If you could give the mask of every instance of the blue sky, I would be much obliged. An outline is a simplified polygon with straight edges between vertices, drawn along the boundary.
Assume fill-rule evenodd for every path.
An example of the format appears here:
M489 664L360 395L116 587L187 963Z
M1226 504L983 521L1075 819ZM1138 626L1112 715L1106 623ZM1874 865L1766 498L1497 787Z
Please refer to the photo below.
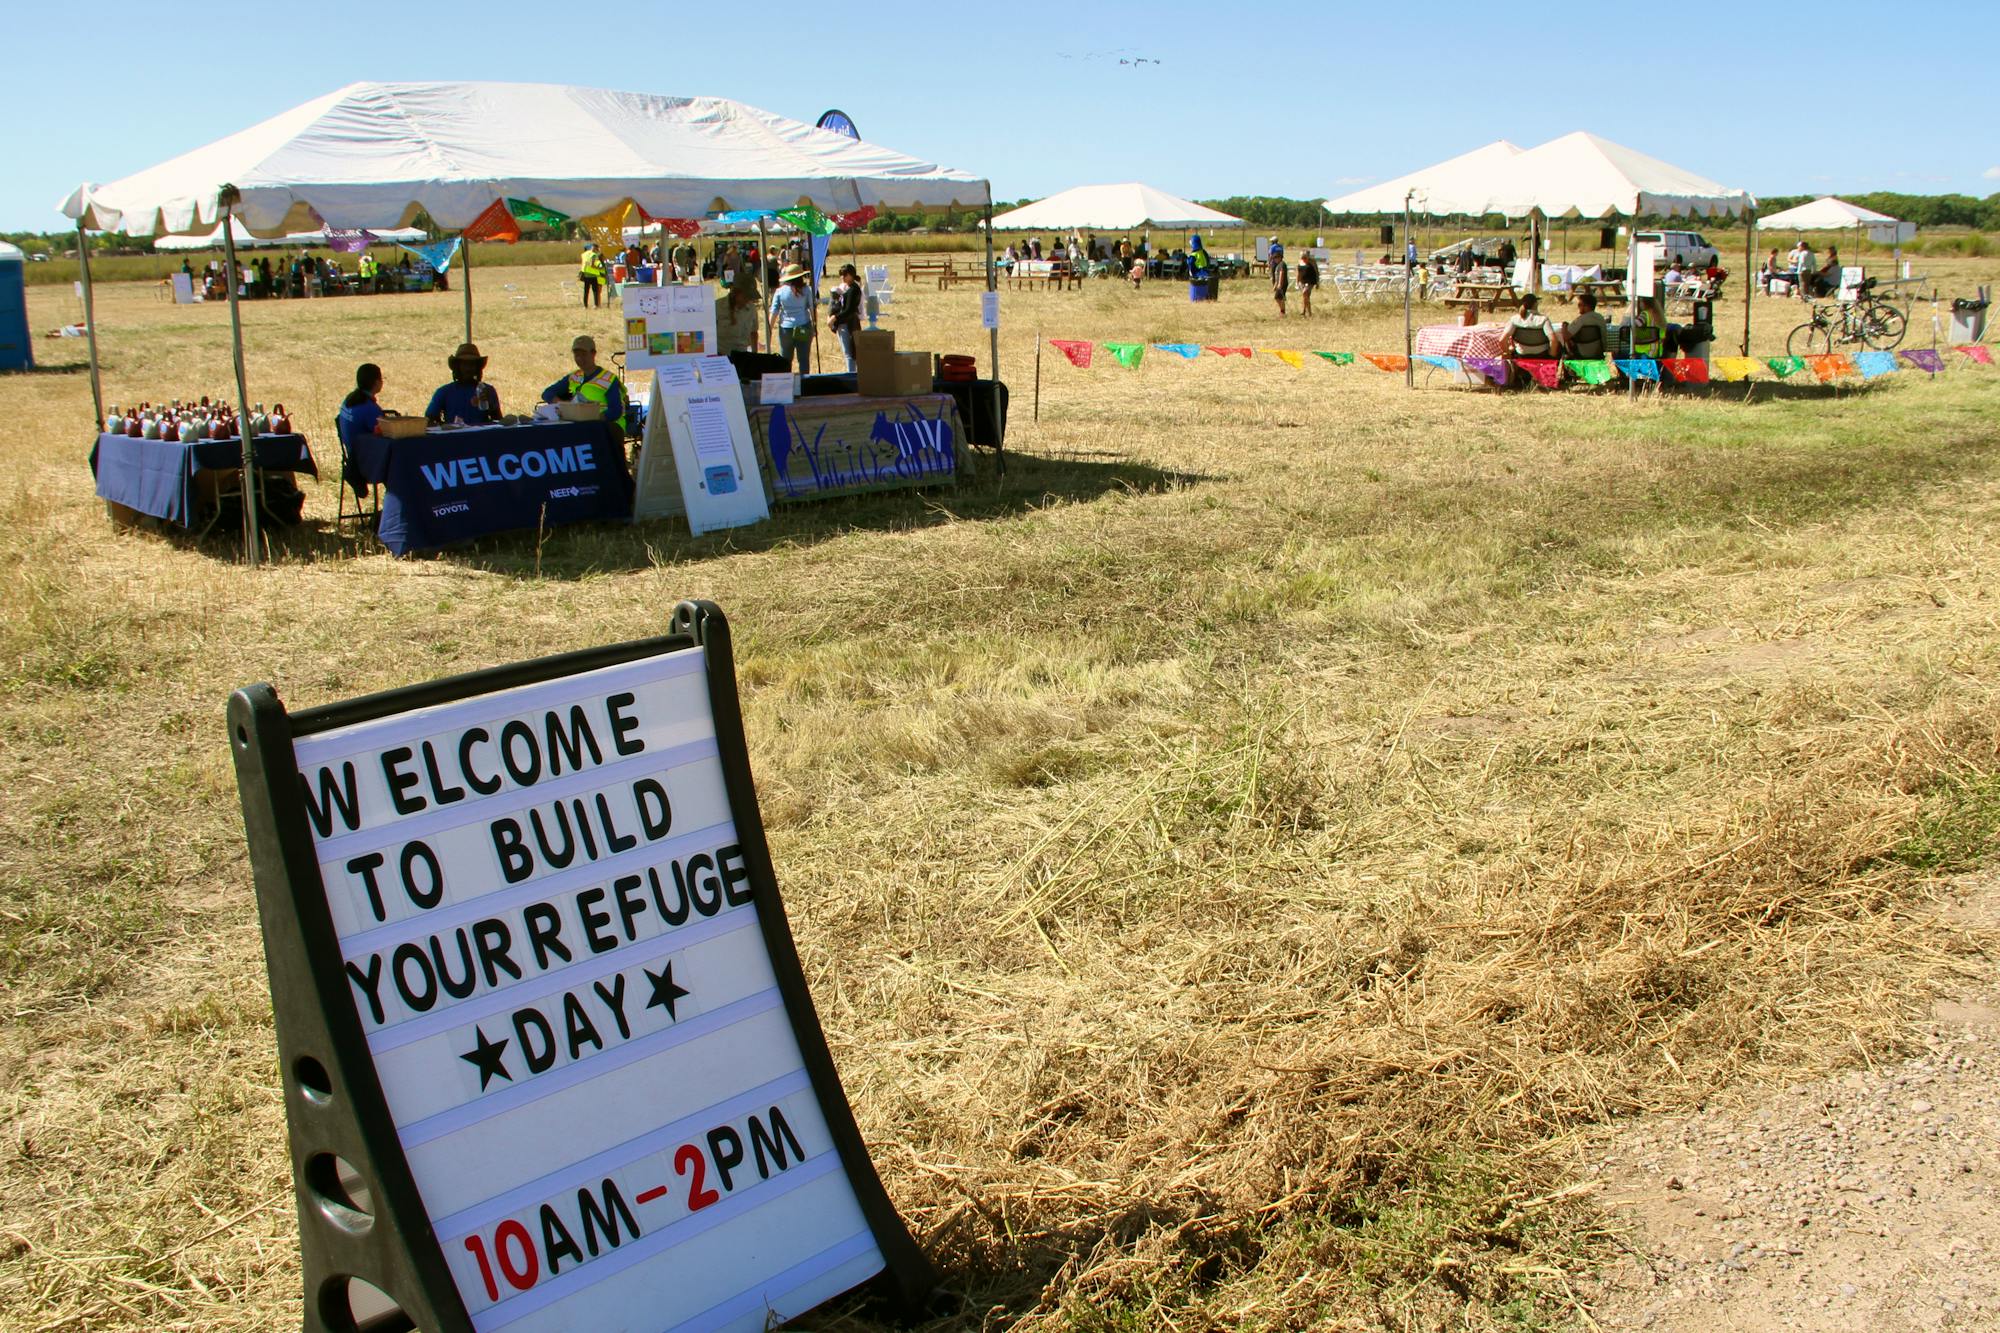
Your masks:
M355 80L482 79L565 82L663 93L722 95L808 121L832 105L848 110L867 139L991 178L999 200L1042 195L1076 184L1138 179L1187 196L1271 194L1314 198L1390 177L1503 136L1526 146L1584 128L1759 195L1889 189L1986 195L2000 190L1992 53L2000 36L2000 3L1967 0L1912 10L1869 0L1821 0L1797 12L1689 10L1685 34L1660 37L1661 8L1548 10L1562 36L1533 36L1522 12L1486 4L1227 7L901 4L802 7L786 32L770 25L787 7L488 4L365 7L209 4L196 8L106 0L74 11L38 5L7 23L15 51L0 96L10 146L0 176L0 229L62 227L55 205L80 179L115 180ZM1802 20L1816 56L1798 55ZM1889 90L1875 107L1860 92L1872 86ZM1620 86L1647 88L1644 110ZM1465 51L1488 73L1463 72ZM1644 51L1643 74L1621 58Z

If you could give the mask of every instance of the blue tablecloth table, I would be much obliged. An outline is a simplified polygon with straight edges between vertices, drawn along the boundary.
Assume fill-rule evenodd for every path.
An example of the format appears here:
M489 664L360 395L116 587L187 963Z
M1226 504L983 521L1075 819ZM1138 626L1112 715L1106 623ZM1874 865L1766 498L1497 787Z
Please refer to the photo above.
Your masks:
M92 448L90 462L96 481L96 494L102 499L185 528L195 527L200 472L238 473L242 465L241 439L189 443L103 434ZM295 434L256 436L252 455L259 470L319 474L305 437Z
M364 434L348 441L351 464L362 478L384 486L378 537L395 554L430 549L499 532L609 518L630 518L633 486L621 448L613 443L605 422L541 423L429 431L424 436L399 439Z

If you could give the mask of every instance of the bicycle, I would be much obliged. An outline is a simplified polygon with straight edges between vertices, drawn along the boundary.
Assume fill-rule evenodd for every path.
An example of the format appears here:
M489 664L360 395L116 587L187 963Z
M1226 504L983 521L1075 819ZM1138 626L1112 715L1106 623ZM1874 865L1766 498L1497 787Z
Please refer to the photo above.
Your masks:
M1859 343L1876 350L1891 350L1901 343L1907 329L1907 318L1903 311L1873 293L1874 279L1862 283L1852 303L1814 304L1812 320L1791 330L1786 343L1787 355L1804 356L1830 353L1836 344Z

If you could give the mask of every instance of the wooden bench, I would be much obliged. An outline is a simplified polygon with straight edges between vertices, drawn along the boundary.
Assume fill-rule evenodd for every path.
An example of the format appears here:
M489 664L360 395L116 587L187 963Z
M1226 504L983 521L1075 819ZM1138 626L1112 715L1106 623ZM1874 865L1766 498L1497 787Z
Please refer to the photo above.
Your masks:
M941 291L957 285L970 283L984 287L987 279L986 266L982 260L968 265L956 265L950 267L939 275L938 282Z
M950 258L945 256L906 256L904 264L903 275L906 280L917 277L936 277L950 272L952 265Z

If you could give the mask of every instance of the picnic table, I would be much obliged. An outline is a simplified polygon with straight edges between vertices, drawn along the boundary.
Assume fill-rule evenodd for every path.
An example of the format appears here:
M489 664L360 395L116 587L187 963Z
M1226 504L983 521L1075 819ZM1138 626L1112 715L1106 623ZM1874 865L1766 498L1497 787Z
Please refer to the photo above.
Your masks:
M1516 292L1512 283L1504 281L1461 281L1455 283L1452 295L1446 298L1446 304L1469 304L1475 302L1489 306L1502 301L1516 300Z
M1412 349L1415 355L1498 358L1505 354L1507 325L1503 323L1484 323L1467 326L1456 323L1443 323L1419 327L1415 332Z
M1600 279L1579 280L1571 284L1571 292L1580 295L1586 293L1593 295L1600 304L1623 304L1625 300L1624 283L1622 279Z

